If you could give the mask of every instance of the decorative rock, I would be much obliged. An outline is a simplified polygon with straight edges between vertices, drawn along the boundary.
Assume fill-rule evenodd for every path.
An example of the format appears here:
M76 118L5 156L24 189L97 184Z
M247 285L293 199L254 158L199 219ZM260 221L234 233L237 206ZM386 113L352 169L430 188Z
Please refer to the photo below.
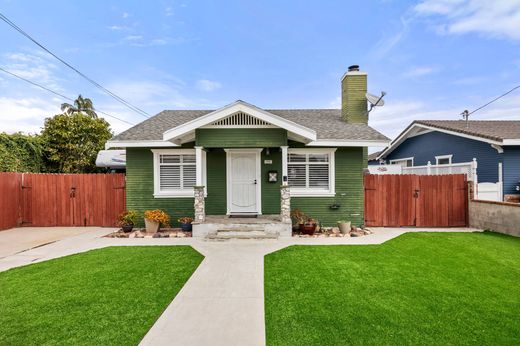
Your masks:
M169 236L170 238L174 238L177 237L177 233L175 231L174 233L170 233Z
M137 238L144 238L144 235L141 231L137 231L134 233L134 237Z
M177 235L177 237L182 238L186 236L183 232L178 232Z
M352 237L359 237L360 235L356 232L351 232L350 235Z
M152 237L155 238L160 238L163 236L159 233L154 233Z
M339 228L338 227L334 227L333 226L332 231L334 234L339 234L340 232Z
M369 235L373 233L372 232L366 229L364 229L363 232L365 235Z

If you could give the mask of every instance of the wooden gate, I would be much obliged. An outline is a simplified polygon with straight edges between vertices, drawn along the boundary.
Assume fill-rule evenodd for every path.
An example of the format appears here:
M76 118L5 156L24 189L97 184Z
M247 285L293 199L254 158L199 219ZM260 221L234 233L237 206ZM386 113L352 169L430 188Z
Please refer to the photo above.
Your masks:
M467 226L468 205L467 182L465 174L455 175L365 175L365 225L370 226L399 227L404 226L431 227L444 227Z
M21 214L22 225L29 226L115 226L118 214L125 210L125 174L23 174L22 181L22 189Z

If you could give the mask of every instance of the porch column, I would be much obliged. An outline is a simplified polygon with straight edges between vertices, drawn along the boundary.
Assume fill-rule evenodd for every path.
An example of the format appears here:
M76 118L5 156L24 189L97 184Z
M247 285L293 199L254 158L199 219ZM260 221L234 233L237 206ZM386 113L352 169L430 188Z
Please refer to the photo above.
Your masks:
M288 146L281 146L282 160L282 185L287 184L288 174Z
M281 221L284 223L291 223L291 219L290 214L291 210L290 203L290 188L285 182L280 188L280 197L281 195L280 205L281 213L280 211Z
M204 186L195 186L194 189L194 222L199 223L203 223L205 220L205 190Z
M203 180L203 147L199 146L195 146L196 166L196 186L202 186L204 185Z
M203 158L203 147L199 146L195 146L196 170L196 186L194 186L194 222L201 223L205 221L205 188L203 180L204 165Z

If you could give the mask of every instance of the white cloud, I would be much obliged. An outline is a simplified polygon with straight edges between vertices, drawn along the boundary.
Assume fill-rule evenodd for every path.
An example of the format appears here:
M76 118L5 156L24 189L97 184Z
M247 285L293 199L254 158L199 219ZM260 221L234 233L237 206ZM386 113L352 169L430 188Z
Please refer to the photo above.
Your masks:
M413 8L418 15L427 16L435 16L441 19L438 24L438 32L446 34L456 34L477 33L492 37L496 37L507 38L515 40L520 40L520 0L496 0L492 1L476 0L423 0Z
M201 90L204 91L213 91L218 89L222 87L221 83L217 82L218 81L213 81L205 79L201 79L196 82L196 87Z
M419 77L431 74L437 71L437 69L433 67L430 67L425 66L421 67L415 67L411 69L404 73L404 76L410 78Z
M129 30L130 28L126 26L114 25L113 25L106 27L110 30L115 31L120 31Z
M166 7L165 10L165 16L173 16L174 14L174 12L172 7Z
M31 133L39 133L45 118L60 113L60 106L62 101L54 98L40 98L36 97L26 98L22 98L0 97L0 131L10 133L18 132Z
M131 15L127 12L123 12L122 14L122 18L127 18Z
M404 39L407 34L411 18L408 18L404 16L400 18L400 27L397 32L390 35L386 35L376 43L372 50L373 53L376 58L382 58Z

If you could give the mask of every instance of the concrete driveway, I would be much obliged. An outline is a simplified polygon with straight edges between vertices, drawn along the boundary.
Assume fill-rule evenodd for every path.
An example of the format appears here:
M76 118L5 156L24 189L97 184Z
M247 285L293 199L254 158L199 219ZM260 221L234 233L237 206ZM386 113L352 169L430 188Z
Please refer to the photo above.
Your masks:
M6 257L34 248L68 238L91 232L100 228L98 227L24 227L20 228L16 228L0 231L0 259Z

